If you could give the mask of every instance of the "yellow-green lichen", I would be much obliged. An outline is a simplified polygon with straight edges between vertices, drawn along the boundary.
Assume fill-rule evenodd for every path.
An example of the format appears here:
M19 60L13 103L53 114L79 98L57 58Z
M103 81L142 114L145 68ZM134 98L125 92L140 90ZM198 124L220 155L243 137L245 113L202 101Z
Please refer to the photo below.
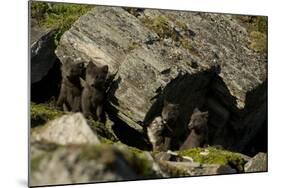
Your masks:
M168 20L163 16L158 16L152 19L146 16L141 19L141 20L144 24L147 27L153 31L158 34L159 37L163 39L166 38L171 38L175 39L177 38L176 34L170 26Z
M239 171L239 172L243 172L243 167L246 162L238 153L222 150L213 147L210 147L206 148L194 148L187 150L180 151L177 153L181 156L186 156L190 157L196 162L198 162L202 164L213 164L228 165L233 168Z
M258 52L264 52L262 53L266 52L267 48L267 38L266 34L256 31L252 31L250 34L251 43L250 44L250 48L251 48Z
M31 103L31 127L34 127L39 125L43 125L48 121L60 116L63 115L63 112L55 109L51 108L44 104L39 104Z
M268 21L266 16L237 16L238 20L244 25L249 35L250 40L250 44L249 47L257 52L261 53L265 53L267 50L267 35Z
M139 43L135 42L131 42L128 47L127 50L129 52L130 52L137 48L141 46Z
M179 45L188 50L191 54L199 56L198 55L199 53L198 52L192 45L188 38L181 35L172 27L169 21L171 19L169 16L169 18L162 16L158 16L154 18L150 18L146 16L144 16L141 20L144 24L147 27L151 30L158 34L158 35L160 38L161 39L170 38ZM189 30L188 29L187 25L181 22L173 20L170 21L173 21L176 27L180 28L180 30L185 31Z
M249 33L253 31L257 31L265 34L267 33L267 29L268 21L266 16L237 16L238 20L240 20L246 27Z

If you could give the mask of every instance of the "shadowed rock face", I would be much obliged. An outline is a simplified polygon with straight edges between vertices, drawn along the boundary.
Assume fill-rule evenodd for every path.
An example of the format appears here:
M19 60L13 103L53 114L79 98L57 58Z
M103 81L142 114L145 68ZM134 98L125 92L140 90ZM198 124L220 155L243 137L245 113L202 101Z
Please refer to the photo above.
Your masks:
M38 26L33 19L32 21L31 19L31 31L30 38L31 66L31 84L35 83L39 81L48 74L49 71L53 66L57 58L54 52L54 51L56 47L54 40L54 35L55 37L56 30L52 29L43 29L39 27Z
M245 146L258 132L262 124L266 120L267 92L267 65L266 56L255 52L248 47L249 41L249 35L246 29L237 21L236 16L216 14L153 10L147 9L138 13L137 17L121 8L101 7L94 9L75 22L71 29L64 33L56 50L56 54L63 64L67 56L73 59L80 58L85 61L91 60L101 65L108 65L110 73L115 75L112 84L110 85L108 99L111 107L115 108L118 118L142 133L142 128L138 122L142 122L146 125L161 113L164 99L179 105L182 122L188 122L194 108L207 107L210 114L210 132L214 135L224 135L222 136L211 136L210 143L220 144L228 148L241 151Z

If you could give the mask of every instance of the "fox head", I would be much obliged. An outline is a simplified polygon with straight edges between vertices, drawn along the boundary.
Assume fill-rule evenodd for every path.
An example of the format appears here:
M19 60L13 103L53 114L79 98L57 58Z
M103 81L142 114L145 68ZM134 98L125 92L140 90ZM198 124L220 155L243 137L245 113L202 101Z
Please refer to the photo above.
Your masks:
M201 130L207 126L208 116L208 112L202 112L196 108L195 108L192 115L191 116L190 121L188 125L188 127L191 131L193 129L197 130Z
M108 70L108 66L107 65L99 67L92 62L90 61L87 66L86 71L86 82L88 86L93 87L102 87L104 86L107 79Z

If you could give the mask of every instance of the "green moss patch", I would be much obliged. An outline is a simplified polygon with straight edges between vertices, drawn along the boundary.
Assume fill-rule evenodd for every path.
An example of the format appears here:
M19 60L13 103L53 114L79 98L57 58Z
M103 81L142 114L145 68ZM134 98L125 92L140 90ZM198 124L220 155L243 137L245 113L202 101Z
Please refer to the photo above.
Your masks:
M250 39L250 43L249 47L257 52L262 53L266 53L267 49L267 34L268 22L267 17L263 16L237 16L238 20L246 27L247 31L249 34Z
M266 34L256 31L252 31L250 34L251 43L250 44L250 48L251 48L258 52L262 52L263 53L267 51L267 38Z
M129 164L136 173L138 175L142 177L147 178L157 177L157 176L154 170L152 170L152 162L149 160L148 159L144 152L136 148L130 147L128 147L128 150L123 150L124 158L127 160Z
M243 172L244 170L244 164L247 162L237 153L236 153L224 150L217 149L213 147L210 147L206 148L194 148L187 150L180 151L177 153L181 156L186 156L190 157L196 162L198 162L202 164L213 164L228 165L233 168L237 170L239 171L237 172Z
M37 170L39 167L39 165L41 161L45 156L44 154L41 155L36 157L32 159L31 160L31 170L32 172Z
M31 127L34 127L39 125L43 125L47 122L60 116L64 114L62 113L64 112L53 109L44 104L36 104L32 103L31 106Z
M99 138L100 139L106 143L112 143L118 141L118 137L117 139L116 137L109 129L106 125L100 122L95 121L91 119L88 119L87 122L91 129L96 133L97 133L97 134Z
M253 31L257 31L265 34L267 33L267 29L268 21L266 16L237 16L238 20L240 20L246 27L246 28L249 32L249 33Z
M187 25L184 23L177 21L175 18L162 16L158 16L152 19L146 16L144 16L141 20L147 28L148 28L156 33L160 38L161 39L170 38L176 43L186 49L187 49L191 54L199 56L197 50L193 47L191 43L187 38L182 36L177 32L175 30L171 25L170 22L172 21L176 27L180 28L183 31L187 31L188 29Z
M142 21L145 25L146 26L153 31L158 34L159 37L163 39L166 38L171 38L176 39L177 37L175 33L171 27L169 25L168 19L163 16L157 16L156 18L152 19L149 18L145 16L146 17L142 18Z
M75 21L94 7L93 5L83 5L79 4L63 3L56 3L36 2L32 2L31 7L31 17L37 21L41 27L50 28L58 28L58 30L55 38L56 42L58 42L63 33L70 28Z

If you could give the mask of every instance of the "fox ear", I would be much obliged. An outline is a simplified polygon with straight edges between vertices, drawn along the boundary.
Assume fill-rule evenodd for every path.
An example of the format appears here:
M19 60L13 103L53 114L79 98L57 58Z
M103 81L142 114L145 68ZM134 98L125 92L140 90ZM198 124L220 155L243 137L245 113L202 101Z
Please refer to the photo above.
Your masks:
M84 79L80 77L80 83L83 88L86 87L86 83L87 84L85 80Z
M87 67L87 69L96 67L96 65L91 61L89 61Z
M102 67L102 71L105 73L109 72L108 71L108 65L106 65Z
M208 118L208 111L206 112L202 112L201 115L206 118Z
M201 111L197 108L196 107L193 111L193 113L197 113Z

